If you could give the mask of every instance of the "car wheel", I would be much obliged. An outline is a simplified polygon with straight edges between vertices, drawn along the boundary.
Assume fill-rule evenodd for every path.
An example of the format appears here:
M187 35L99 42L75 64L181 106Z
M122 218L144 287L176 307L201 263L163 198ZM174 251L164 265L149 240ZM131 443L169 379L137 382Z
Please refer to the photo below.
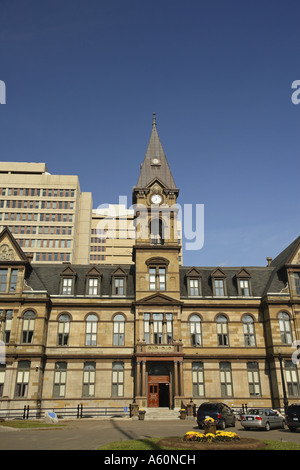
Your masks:
M226 427L225 420L221 420L220 424L220 428L221 430L225 430Z
M289 426L289 430L292 432L296 432L296 428Z
M285 429L286 427L286 423L283 419L281 426L282 429Z
M265 426L265 430L268 431L270 430L270 425L268 421Z

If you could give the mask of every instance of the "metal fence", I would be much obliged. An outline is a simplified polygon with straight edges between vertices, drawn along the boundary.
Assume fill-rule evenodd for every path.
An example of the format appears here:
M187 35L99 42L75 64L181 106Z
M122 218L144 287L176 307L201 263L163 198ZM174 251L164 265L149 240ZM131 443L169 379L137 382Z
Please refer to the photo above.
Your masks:
M21 409L0 409L0 419L39 419L44 418L46 412L50 411L55 413L58 419L89 418L94 418L109 417L113 418L120 417L131 417L131 406L125 407L92 407L84 406L78 403L77 407L51 408L36 408L26 405Z

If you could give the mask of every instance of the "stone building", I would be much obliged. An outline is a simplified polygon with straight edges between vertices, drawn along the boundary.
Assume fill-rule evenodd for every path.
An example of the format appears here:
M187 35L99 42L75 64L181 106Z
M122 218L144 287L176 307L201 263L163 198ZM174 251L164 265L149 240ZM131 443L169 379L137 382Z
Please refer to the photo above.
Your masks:
M26 404L48 408L74 407L81 403L85 406L127 406L134 401L144 408L178 408L192 400L197 405L206 400L222 401L231 406L261 406L283 408L285 403L299 401L300 396L298 356L296 347L300 332L300 236L266 266L217 267L185 266L180 265L181 245L178 241L177 200L179 191L175 183L154 120L149 143L138 181L133 190L136 238L133 247L133 258L129 264L52 263L37 263L22 249L9 229L5 227L0 236L0 332L2 354L0 360L0 408L20 408Z

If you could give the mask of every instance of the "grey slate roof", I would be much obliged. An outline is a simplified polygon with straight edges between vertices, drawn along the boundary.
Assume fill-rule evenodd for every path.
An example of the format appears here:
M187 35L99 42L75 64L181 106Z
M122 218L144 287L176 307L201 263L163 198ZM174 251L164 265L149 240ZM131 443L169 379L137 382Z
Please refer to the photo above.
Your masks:
M148 146L143 163L142 162L139 178L136 187L139 188L146 188L156 177L169 189L174 190L178 190L175 183L162 145L157 131L155 117L153 120L152 130ZM156 156L160 161L160 165L151 165L152 160Z
M61 272L67 267L63 264L58 265L52 264L33 264L32 269L28 274L26 281L27 285L34 290L46 290L51 295L59 295L60 293ZM81 296L86 295L86 286L87 272L91 269L91 265L70 265L76 273L74 295ZM101 288L101 296L112 296L112 275L118 266L114 265L107 266L99 266L98 269L102 273ZM134 297L134 267L131 265L121 265L121 267L126 274L126 297Z
M245 267L251 278L252 296L257 297L262 297L266 291L269 281L274 272L276 273L275 269L271 267ZM227 295L234 297L239 295L237 281L237 275L242 268L242 267L223 267L221 268L225 275L227 290ZM198 267L196 268L200 273L201 277L202 295L208 297L213 296L212 278L211 275L218 267ZM186 275L190 271L191 267L180 267L180 279L181 297L188 297L187 284L187 279ZM280 292L284 288L285 284L283 281L277 280L276 288L276 292Z

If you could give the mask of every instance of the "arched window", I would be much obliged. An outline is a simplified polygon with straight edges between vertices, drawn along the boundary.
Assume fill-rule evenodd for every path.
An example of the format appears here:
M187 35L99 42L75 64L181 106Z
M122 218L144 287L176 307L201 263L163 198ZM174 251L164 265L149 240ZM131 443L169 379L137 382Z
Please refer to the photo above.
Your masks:
M33 339L34 330L35 324L35 318L36 316L34 312L30 310L29 310L24 313L23 318L22 339L22 343L32 343Z
M195 347L198 347L202 345L201 336L201 318L197 315L192 315L190 318L190 329L191 341L191 345Z
M281 337L282 344L291 344L292 342L292 335L290 317L286 312L280 312L278 316L279 321L279 325Z
M113 345L116 346L122 346L124 345L125 329L125 319L123 315L121 314L116 314L113 320Z
M252 317L252 316L248 315L244 315L243 320L243 326L244 336L245 346L255 346L255 338L254 321Z
M70 316L66 313L60 315L58 321L58 346L68 346L69 337L70 329Z
M97 333L98 317L94 314L89 314L86 319L86 333L85 344L88 346L96 346L97 342Z
M227 318L223 315L218 315L217 320L217 327L218 345L221 346L228 346L229 344L228 327L228 323Z

